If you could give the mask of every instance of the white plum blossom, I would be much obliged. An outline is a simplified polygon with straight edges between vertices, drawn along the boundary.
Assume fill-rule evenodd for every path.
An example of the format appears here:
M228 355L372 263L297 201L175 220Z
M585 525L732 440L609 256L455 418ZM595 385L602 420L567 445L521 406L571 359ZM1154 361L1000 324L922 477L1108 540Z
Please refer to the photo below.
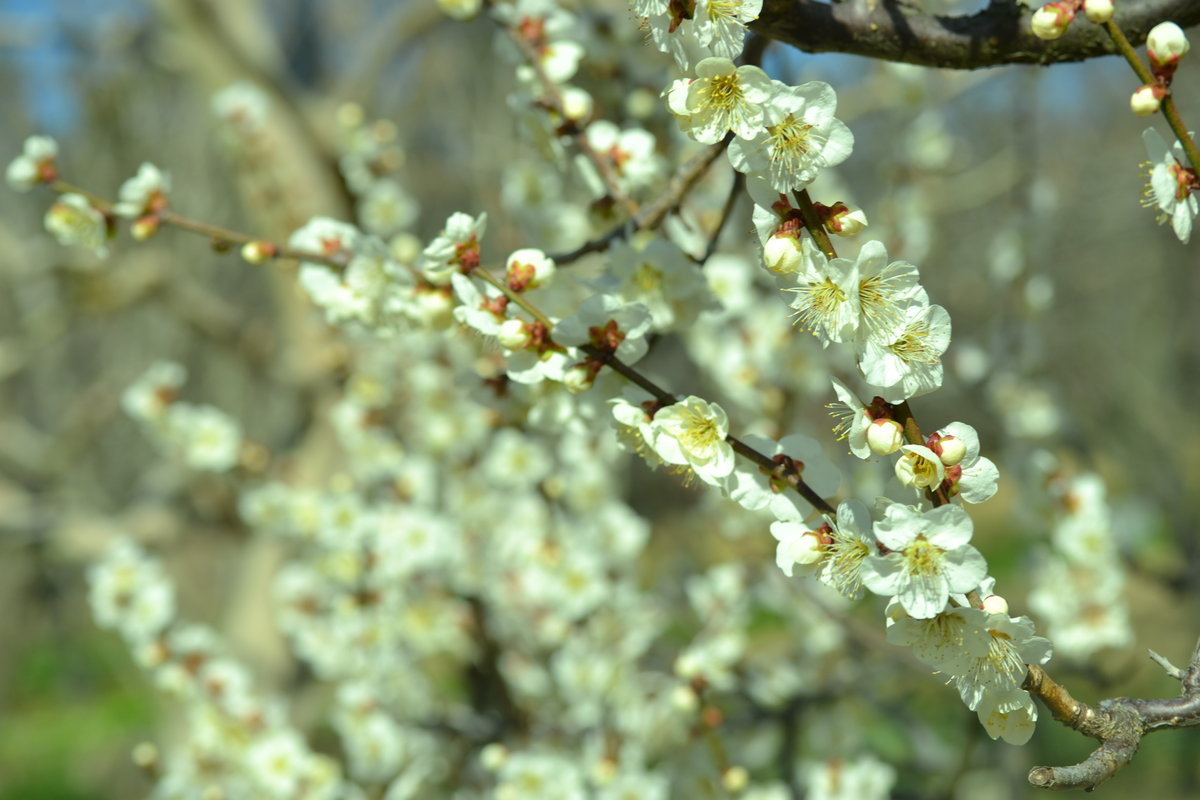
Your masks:
M462 212L455 212L447 219L444 229L424 249L419 267L428 281L436 285L445 285L451 283L451 276L456 272L467 274L479 265L479 241L486 229L486 212L475 218Z
M931 618L944 609L951 593L964 593L975 589L986 575L987 565L982 555L969 543L973 530L971 519L960 506L945 505L924 512L914 507L893 503L886 508L883 518L874 524L875 537L889 552L870 555L863 569L863 583L873 593L897 598L907 613L915 618Z
M34 135L25 139L22 149L22 154L9 163L6 170L6 180L10 187L19 192L26 192L38 184L54 180L56 176L55 160L59 151L57 142L49 136Z
M904 445L899 449L904 453L895 463L895 473L901 484L921 490L938 488L945 478L945 466L935 453L927 447L916 445Z
M809 800L887 800L891 795L891 790L897 774L893 767L870 756L863 756L852 760L837 758L803 765L802 772L806 792L805 797ZM791 793L786 791L783 796L790 797Z
M310 252L330 258L351 255L362 239L362 234L355 226L326 217L315 217L289 237L288 247Z
M147 556L141 548L130 539L118 539L109 548L102 559L88 570L89 599L95 620L100 627L116 629L129 643L146 642L161 632L174 619L175 601L173 587L163 572L159 562Z
M858 302L860 318L857 328L859 336L859 347L868 340L884 345L890 344L904 325L908 309L915 306L923 308L928 305L927 293L919 283L919 273L916 266L906 261L890 261L885 247L880 241L867 241L861 248L856 261L858 276Z
M971 710L975 710L986 693L1003 694L1019 687L1026 676L1026 664L1044 664L1051 658L1050 642L1044 638L1035 636L1033 622L1027 617L1012 618L1005 614L985 614L984 621L988 645L986 652L971 660L965 669L956 670L953 674L962 700Z
M846 440L851 452L860 459L867 459L873 454L866 437L874 419L868 408L859 401L856 395L840 381L835 378L831 381L839 402L828 404L827 408L831 409L830 413L838 420L833 430L838 441Z
M651 447L665 463L689 467L702 481L710 485L720 486L733 471L735 464L734 450L725 440L728 430L728 419L722 407L695 396L689 396L674 404L659 410L650 425L652 438Z
M143 163L134 177L127 180L120 186L118 194L119 200L113 207L113 212L118 216L130 219L135 219L162 211L167 205L166 195L170 190L171 178L151 163Z
M646 354L648 347L645 337L650 328L652 320L649 312L645 306L635 303L626 303L611 294L595 294L581 304L577 313L556 323L554 330L554 340L566 345L577 346L589 344L629 364L635 363Z
M1012 745L1022 745L1027 743L1035 730L1038 716L1036 705L1028 692L1019 687L1000 694L989 692L984 694L975 710L988 735L994 740L1000 738Z
M820 533L812 530L802 523L789 521L776 521L771 524L770 532L777 541L776 564L788 577L792 577L794 566L799 565L806 568L806 572L815 569L821 558L822 537Z
M868 557L876 552L875 539L869 532L871 528L870 513L861 501L853 499L841 502L836 509L836 520L830 523L830 531L825 535L826 541L822 549L822 557L818 579L849 599L855 599L861 594L863 565Z
M847 127L833 116L836 105L836 94L829 84L817 81L810 82L794 87L776 81L772 83L773 93L765 105L764 128L754 136L735 139L728 147L730 162L739 172L765 174L773 190L783 193L804 188L813 181L821 169L839 164L849 156L853 146L853 136Z
M929 618L917 618L906 614L899 602L894 599L887 609L888 625L886 637L891 644L910 647L917 658L939 672L952 676L966 673L979 659L987 657L991 640L985 627L988 615L979 609L963 606L947 609Z
M1169 220L1176 235L1183 244L1189 241L1193 227L1193 222L1200 208L1196 193L1200 185L1193 170L1185 168L1181 162L1182 146L1176 141L1173 152L1167 146L1161 135L1151 127L1143 132L1143 141L1150 159L1149 191L1144 205L1156 205L1160 209L1159 222L1164 223Z
M361 197L357 207L358 217L367 231L378 236L389 237L401 231L409 229L417 220L419 213L419 204L396 180L380 179L373 182L365 195Z
M656 236L645 240L628 243L620 240L610 248L608 273L594 283L598 290L616 294L627 302L643 304L649 311L656 331L663 332L688 325L704 310L712 306L713 299L701 270L670 240Z
M473 279L455 272L451 277L451 284L460 303L454 308L453 315L458 322L488 337L499 337L501 330L501 325L520 320L510 320L506 317L507 299L497 288L489 284L484 287L485 294L480 291Z
M762 0L697 0L693 18L694 32L700 43L708 49L712 55L734 60L741 54L747 25L757 19L762 7Z
M270 101L266 91L256 84L248 81L239 81L215 93L211 102L211 109L214 115L244 133L257 133L265 127L270 109Z
M620 189L628 193L635 193L652 186L663 176L664 166L662 159L656 152L656 141L654 135L642 128L621 129L608 120L598 120L587 126L585 134L592 149L606 160ZM581 154L577 161L581 173L595 197L603 197L609 193L593 163Z
M857 263L844 258L829 259L814 246L806 245L800 270L795 275L798 285L787 290L796 295L789 305L795 310L796 324L816 336L825 347L830 343L849 341L856 331L860 313Z
M752 65L737 67L727 58L712 57L702 60L696 67L697 78L677 80L668 90L668 105L681 127L692 139L703 144L713 144L720 141L730 130L743 139L753 139L764 122L764 104L769 100L773 89L770 78L759 68Z
M164 361L157 361L150 366L136 381L128 386L122 394L121 403L123 410L131 417L140 422L154 423L161 420L169 406L178 398L179 392L186 380L187 374L186 369L176 362Z
M45 227L62 246L80 245L90 249L99 257L103 258L107 256L106 242L108 234L107 222L104 215L92 205L85 196L75 193L63 194L47 211L44 220Z
M696 0L695 4L669 3L665 0L631 0L630 4L635 15L643 18L658 49L672 54L681 70L687 71L694 64L706 57L717 56L735 60L742 51L747 24L758 18L763 0Z
M171 449L178 453L191 469L213 471L226 471L237 465L242 438L240 426L235 419L213 406L182 403L176 402L169 408L164 419L166 440Z
M551 283L556 271L555 262L542 251L534 248L522 248L510 254L506 263L506 282L509 287L517 292L546 287Z
M873 340L867 340L859 365L865 380L880 390L880 395L889 403L899 403L935 390L942 385L943 373L941 356L949 345L951 328L949 314L939 305L922 306L914 305L907 308L903 325L889 344L882 344Z

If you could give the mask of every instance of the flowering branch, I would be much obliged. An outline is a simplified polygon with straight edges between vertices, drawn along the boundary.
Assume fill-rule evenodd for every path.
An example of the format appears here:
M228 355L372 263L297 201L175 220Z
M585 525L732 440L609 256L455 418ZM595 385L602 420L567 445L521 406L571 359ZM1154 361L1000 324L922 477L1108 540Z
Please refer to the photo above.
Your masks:
M1200 154L1182 119L1172 93L1168 89L1162 99L1160 110L1187 156L1190 166L1196 169L1200 162ZM1135 73L1144 85L1153 85L1159 82L1138 54L1119 26L1109 19L1103 26Z
M973 69L1010 63L1045 64L1085 60L1118 52L1118 48L1106 34L1089 26L1077 26L1055 42L1040 41L1030 30L1030 20L1034 9L1014 2L994 2L976 14L965 16L939 16L917 13L912 5L886 0L878 3L856 0L829 4L811 0L767 0L751 30L765 37L784 42L808 52L841 52L925 66L956 69ZM1184 0L1149 0L1123 4L1114 20L1139 45L1154 25L1169 18L1184 27L1200 23L1200 5Z
M778 460L755 449L732 435L727 435L724 439L736 453L753 462L773 476L786 482L814 508L824 514L836 514L834 507L811 488L801 477L802 466L798 467L794 461L785 458ZM582 344L577 347L591 358L596 360L652 395L660 406L671 406L679 402L678 398L632 367L619 359L611 352L602 350L589 344ZM502 292L510 301L523 309L548 330L553 327L552 321L520 293L514 291L503 281L481 266L471 272Z
M282 246L272 242L198 220L164 209L152 215L156 222L209 237L215 250L224 251L236 244L253 247L263 259L271 258L318 262L337 269L344 269L348 262L345 252L331 255ZM113 204L110 200L77 187L62 180L55 180L48 188L61 195L76 194L85 197L99 211L111 217Z

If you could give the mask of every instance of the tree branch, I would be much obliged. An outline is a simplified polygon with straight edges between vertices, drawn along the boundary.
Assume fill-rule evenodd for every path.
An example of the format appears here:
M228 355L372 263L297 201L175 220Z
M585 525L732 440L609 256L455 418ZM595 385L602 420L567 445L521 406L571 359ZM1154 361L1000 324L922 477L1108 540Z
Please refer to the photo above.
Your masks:
M1103 28L1079 16L1061 39L1046 42L1034 36L1029 25L1033 9L1008 0L995 0L979 13L965 16L936 16L918 12L911 4L888 0L849 0L827 3L816 0L766 0L758 20L749 29L763 36L792 45L807 52L839 52L926 66L959 69L973 69L1011 63L1045 64L1086 60L1119 52ZM1152 26L1169 19L1184 27L1200 24L1200 4L1189 0L1144 0L1136 3L1118 3L1114 21L1135 45L1143 43Z
M1100 741L1101 745L1079 764L1063 767L1037 766L1028 773L1028 783L1041 788L1091 790L1110 778L1133 759L1145 734L1159 730L1200 726L1200 642L1198 642L1186 670L1164 667L1168 674L1180 681L1183 695L1174 698L1154 699L1117 698L1101 701L1095 709L1073 698L1066 688L1056 682L1038 665L1029 665L1023 687L1041 700L1055 719L1067 727ZM1154 653L1151 658L1161 664L1166 660Z

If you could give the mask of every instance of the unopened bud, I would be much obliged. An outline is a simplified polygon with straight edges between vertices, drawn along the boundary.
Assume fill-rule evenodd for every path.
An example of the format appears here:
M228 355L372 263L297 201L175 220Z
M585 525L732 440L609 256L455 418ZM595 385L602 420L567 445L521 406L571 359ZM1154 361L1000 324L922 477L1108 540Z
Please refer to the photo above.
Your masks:
M135 220L131 225L131 234L136 241L144 241L150 238L156 233L160 226L160 219L156 216L147 216Z
M861 209L853 209L845 208L829 218L826 224L826 228L836 235L846 237L855 235L862 231L868 224L865 212Z
M482 0L438 0L438 4L442 11L450 17L456 20L465 21L472 19L477 15L482 7Z
M993 594L985 597L982 602L982 610L990 614L1008 614L1009 606L1005 597Z
M524 350L530 343L532 338L527 325L521 319L506 319L499 327L497 334L497 340L504 347L510 350Z
M731 766L723 772L721 781L724 789L729 792L734 793L740 793L745 789L749 781L749 776L747 770L740 766Z
M800 536L796 542L795 547L789 553L794 563L802 565L811 565L822 559L822 544L820 535L813 531L808 531Z
M1161 105L1161 100L1164 95L1162 87L1152 84L1147 84L1136 90L1131 96L1130 105L1132 112L1139 116L1148 116L1157 113Z
M251 264L257 265L265 263L271 256L275 254L276 248L271 243L263 241L252 241L244 244L240 251L241 257L247 262Z
M671 702L674 707L681 711L689 713L695 712L699 705L699 698L694 689L688 685L679 685L672 691L671 698Z
M960 438L952 436L943 436L938 439L936 448L932 448L938 455L943 464L948 467L954 466L960 463L966 454L966 446Z
M878 455L889 455L897 451L904 443L903 427L895 420L884 418L873 420L868 427L866 434L867 443L871 451Z
M764 264L771 271L778 274L785 275L796 273L800 269L803 259L803 253L802 246L798 237L791 235L781 235L777 234L769 237L764 245Z
M1074 10L1055 2L1040 7L1032 16L1031 21L1032 32L1040 39L1051 40L1061 37L1074 17Z
M562 100L561 109L567 120L581 127L592 115L594 103L591 95L584 90L577 87L565 87L562 92Z
M1111 20L1114 13L1114 5L1113 0L1085 0L1084 5L1084 11L1087 18L1094 23L1100 24Z
M1177 63L1179 59L1189 51L1190 45L1183 30L1175 22L1163 22L1151 29L1147 37L1146 43L1147 53L1153 66L1158 67L1163 65Z
M487 771L495 772L499 770L507 760L508 756L508 750L503 744L497 743L490 743L482 748L480 752L480 762Z
M159 759L159 750L155 744L148 742L142 742L135 746L131 753L133 763L141 769L151 773L156 769Z
M581 364L577 364L566 371L563 378L563 385L571 392L577 394L582 393L590 389L594 382L594 372Z

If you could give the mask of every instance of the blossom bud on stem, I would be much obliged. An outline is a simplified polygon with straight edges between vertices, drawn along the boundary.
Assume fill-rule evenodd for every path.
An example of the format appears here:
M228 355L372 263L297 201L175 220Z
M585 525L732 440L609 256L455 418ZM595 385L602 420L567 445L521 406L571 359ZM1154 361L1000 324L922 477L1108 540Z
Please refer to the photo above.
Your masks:
M1067 2L1051 2L1035 11L1031 19L1032 32L1039 38L1047 40L1057 39L1065 33L1069 24L1074 18L1076 11L1073 3Z
M1098 24L1106 22L1112 19L1114 12L1114 5L1113 0L1085 0L1084 5L1084 10L1085 14L1090 21Z
M1139 116L1148 116L1158 112L1161 106L1161 102L1166 93L1165 87L1157 84L1147 84L1135 91L1131 97L1130 104L1132 112Z

